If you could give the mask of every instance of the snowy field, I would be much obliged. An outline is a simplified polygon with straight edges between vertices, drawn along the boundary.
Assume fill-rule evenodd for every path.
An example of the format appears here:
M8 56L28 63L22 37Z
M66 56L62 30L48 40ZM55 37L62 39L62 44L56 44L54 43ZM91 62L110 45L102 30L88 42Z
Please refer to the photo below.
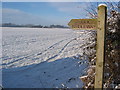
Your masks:
M75 31L68 29L57 29L33 28L3 28L2 35L2 55L1 60L2 58L2 64L0 68L2 68L3 72L3 84L2 82L3 87L8 88L81 88L83 85L82 81L80 80L80 76L84 75L86 70L88 66L87 60L87 56L83 54L85 53L84 48L86 47L86 43L90 44L92 43L88 41L91 36L91 31L82 30L80 31Z

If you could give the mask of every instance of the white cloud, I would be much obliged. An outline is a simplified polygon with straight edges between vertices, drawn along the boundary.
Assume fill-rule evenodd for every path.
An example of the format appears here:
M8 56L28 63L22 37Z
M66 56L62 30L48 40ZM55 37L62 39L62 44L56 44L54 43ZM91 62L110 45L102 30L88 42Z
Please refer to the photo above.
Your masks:
M65 3L61 2L57 3L58 2L54 3L50 3L52 6L56 8L60 11L66 13L71 16L75 17L76 18L85 18L87 13L85 9L89 9L88 8L90 5L90 3L86 2L87 3L79 2L80 3L76 2L63 2Z
M33 15L29 13L24 12L16 9L4 8L2 10L2 22L4 23L9 22L17 24L35 24L48 25L52 23L55 23L53 22L49 19L42 16Z
M35 15L25 12L22 11L17 9L3 8L2 13L3 17L2 18L3 22L2 20L3 23L8 22L19 24L38 24L45 25L56 24L67 25L67 23L71 20L69 19L76 18L83 18L87 17L85 16L86 14L85 9L87 9L89 5L87 4L89 3L80 3L82 2L77 3L73 2L75 3L71 2L72 3L68 2L57 2L51 3L52 2L48 3L50 5L55 8L60 12L62 13L60 14L64 13L65 15L64 14L62 18L62 15L61 17L56 15L55 13L54 16L48 15L45 16L41 15L43 16L39 15Z

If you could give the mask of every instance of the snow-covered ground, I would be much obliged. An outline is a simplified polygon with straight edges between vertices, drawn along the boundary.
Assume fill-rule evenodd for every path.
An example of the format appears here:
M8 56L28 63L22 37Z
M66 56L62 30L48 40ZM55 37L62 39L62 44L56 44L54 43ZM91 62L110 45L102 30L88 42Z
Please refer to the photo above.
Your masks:
M86 73L85 72L85 71L88 66L87 58L88 57L84 55L84 50L86 43L88 43L91 36L91 32L89 31L83 30L79 31L75 31L68 29L57 29L33 28L3 28L2 37L2 58L1 56L2 62L2 66L1 64L3 79L3 84L2 82L3 87L8 88L66 88L64 87L73 88L80 88L84 85L83 84L79 77Z

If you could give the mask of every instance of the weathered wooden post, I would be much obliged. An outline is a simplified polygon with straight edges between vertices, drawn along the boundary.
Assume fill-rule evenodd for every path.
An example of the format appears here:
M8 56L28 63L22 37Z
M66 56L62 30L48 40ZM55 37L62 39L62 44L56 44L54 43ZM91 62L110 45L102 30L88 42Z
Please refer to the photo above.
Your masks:
M105 34L106 30L107 12L107 6L104 4L100 4L98 7L98 18L96 19L72 19L68 24L72 29L79 30L97 30L97 53L96 57L97 56L96 64L96 68L95 83L95 88L99 89L97 88L102 89L103 87L103 71L104 65L105 53L105 49L104 51L105 47L105 36L106 32Z
M95 88L102 88L103 86L103 72L104 66L105 52L105 37L106 27L106 23L107 19L106 21L107 17L107 6L104 4L100 4L98 7L98 19L97 17L98 22L96 23L98 23L97 36L97 53L96 57L97 55L96 68L95 83Z

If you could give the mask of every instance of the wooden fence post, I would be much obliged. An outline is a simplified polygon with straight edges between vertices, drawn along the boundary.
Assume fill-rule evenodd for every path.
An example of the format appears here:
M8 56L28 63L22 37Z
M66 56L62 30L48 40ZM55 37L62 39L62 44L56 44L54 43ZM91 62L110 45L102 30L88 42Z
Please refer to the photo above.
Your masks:
M103 87L103 73L104 65L105 53L105 49L104 51L105 47L105 37L106 27L106 23L107 19L106 21L107 17L107 6L104 4L100 4L98 7L98 18L96 19L98 19L97 23L98 27L97 32L97 55L96 68L95 83L95 88L97 88L102 89Z

